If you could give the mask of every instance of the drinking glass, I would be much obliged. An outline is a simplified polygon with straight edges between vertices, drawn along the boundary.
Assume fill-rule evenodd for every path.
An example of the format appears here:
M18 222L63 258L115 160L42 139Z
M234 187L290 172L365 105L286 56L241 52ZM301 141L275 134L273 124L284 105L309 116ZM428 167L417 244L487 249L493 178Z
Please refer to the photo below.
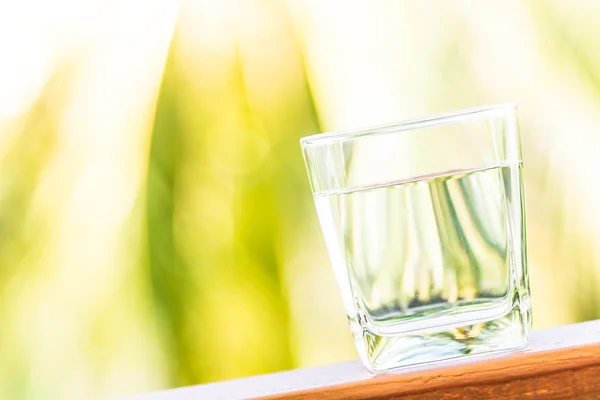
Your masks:
M302 138L301 143L320 224L360 359L370 371L379 372L410 365L519 348L526 343L531 327L530 294L526 261L526 238L520 141L514 104L473 108L363 130L319 134Z

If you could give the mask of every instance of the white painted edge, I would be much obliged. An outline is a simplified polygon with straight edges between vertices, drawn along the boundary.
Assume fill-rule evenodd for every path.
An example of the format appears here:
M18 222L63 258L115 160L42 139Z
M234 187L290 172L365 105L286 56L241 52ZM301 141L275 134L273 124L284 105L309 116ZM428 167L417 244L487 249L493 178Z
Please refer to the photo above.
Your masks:
M364 368L360 362L355 361L329 365L300 369L219 382L155 392L126 398L128 400L174 400L203 399L236 400L285 393L294 391L318 388L366 380L375 376ZM581 323L557 327L533 332L527 346L519 351L490 355L475 356L401 369L393 374L404 374L457 365L494 358L505 357L511 354L528 354L579 346L600 343L600 319Z

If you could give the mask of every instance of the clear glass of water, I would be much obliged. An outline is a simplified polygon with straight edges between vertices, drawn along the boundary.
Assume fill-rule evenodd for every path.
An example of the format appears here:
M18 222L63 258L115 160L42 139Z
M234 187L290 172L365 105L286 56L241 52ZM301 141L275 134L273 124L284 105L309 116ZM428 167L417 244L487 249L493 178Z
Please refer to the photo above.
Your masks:
M519 348L526 343L531 328L531 305L526 260L525 219L520 142L515 105L509 104L475 108L369 129L336 133L325 133L302 138L301 143L322 231L359 355L369 371L380 372L410 365Z

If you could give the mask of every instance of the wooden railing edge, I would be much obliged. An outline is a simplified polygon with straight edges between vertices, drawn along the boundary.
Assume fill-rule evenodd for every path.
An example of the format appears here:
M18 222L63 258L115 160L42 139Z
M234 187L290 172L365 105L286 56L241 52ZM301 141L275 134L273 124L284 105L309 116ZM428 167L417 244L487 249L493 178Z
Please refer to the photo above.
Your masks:
M415 367L388 374L374 375L365 370L359 362L350 362L295 370L163 391L129 398L133 400L229 399L306 399L310 398L329 399L432 399L465 397L474 399L505 398L600 398L600 319L533 332L528 345L523 349L515 352L484 356L476 356L457 361L451 361Z

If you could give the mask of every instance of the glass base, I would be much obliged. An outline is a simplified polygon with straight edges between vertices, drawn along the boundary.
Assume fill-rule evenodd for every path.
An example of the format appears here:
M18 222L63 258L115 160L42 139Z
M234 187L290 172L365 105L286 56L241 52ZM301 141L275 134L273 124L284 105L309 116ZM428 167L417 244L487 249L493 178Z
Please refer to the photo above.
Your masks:
M526 344L531 326L531 311L529 307L522 310L517 307L502 317L470 325L450 329L443 327L436 331L430 331L426 333L412 333L381 336L363 329L362 334L355 335L356 346L363 362L370 371L378 373L415 365L496 352L518 349Z

